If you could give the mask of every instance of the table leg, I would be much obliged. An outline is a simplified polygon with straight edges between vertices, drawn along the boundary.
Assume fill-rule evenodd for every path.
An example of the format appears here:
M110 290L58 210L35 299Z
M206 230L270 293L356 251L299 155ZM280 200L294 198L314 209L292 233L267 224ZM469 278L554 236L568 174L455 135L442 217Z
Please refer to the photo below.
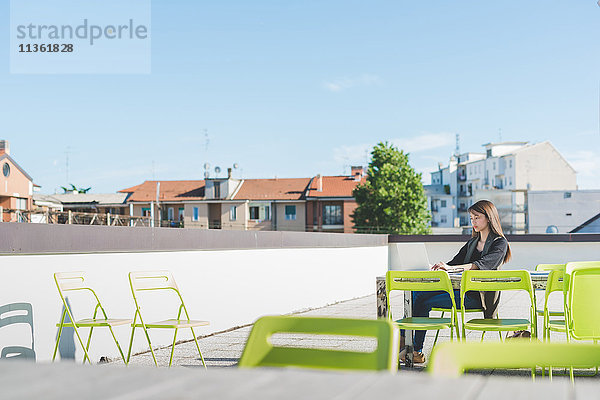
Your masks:
M387 302L386 287L385 279L377 279L376 284L377 308L377 318L388 318Z
M413 344L413 330L405 330L405 344L407 349L406 353L405 362L405 367L412 368L413 366L413 353L414 349ZM404 291L404 318L408 318L412 317L412 291Z

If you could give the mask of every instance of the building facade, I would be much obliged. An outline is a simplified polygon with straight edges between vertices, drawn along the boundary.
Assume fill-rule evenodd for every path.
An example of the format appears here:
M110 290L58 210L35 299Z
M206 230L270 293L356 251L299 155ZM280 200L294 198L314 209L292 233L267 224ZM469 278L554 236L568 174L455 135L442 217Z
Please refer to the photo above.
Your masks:
M447 166L439 166L438 171L431 173L431 185L425 186L432 215L432 227L461 227L468 228L470 224L468 210L473 203L481 199L488 199L494 202L499 211L503 227L507 233L524 233L528 231L527 195L528 191L559 190L576 190L576 172L549 142L530 144L526 142L485 143L483 153L466 153L452 156Z
M27 219L27 212L32 209L33 203L32 198L35 185L32 178L27 173L10 155L10 149L9 142L4 140L0 140L0 167L3 171L0 175L0 208L3 212L0 212L1 221L6 222L25 222Z

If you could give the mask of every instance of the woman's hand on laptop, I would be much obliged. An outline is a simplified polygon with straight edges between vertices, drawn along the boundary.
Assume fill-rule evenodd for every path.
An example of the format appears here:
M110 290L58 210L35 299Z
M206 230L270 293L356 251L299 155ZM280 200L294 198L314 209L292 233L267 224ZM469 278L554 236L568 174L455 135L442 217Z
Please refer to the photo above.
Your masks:
M439 262L435 264L430 268L433 270L447 270L448 268L447 264L443 262Z

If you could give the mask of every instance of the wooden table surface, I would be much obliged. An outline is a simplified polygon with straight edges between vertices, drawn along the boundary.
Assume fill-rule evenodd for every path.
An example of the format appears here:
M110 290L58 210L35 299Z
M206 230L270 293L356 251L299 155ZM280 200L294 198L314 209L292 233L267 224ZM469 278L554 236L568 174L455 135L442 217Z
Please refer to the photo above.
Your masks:
M448 399L480 399L484 400L505 399L594 399L600 397L597 381L577 382L574 388L567 379L555 378L553 382L539 377L534 384L529 377L489 377L481 375L473 375L454 379L433 377L423 372L401 371L393 375L389 373L343 372L329 372L293 369L246 369L228 368L207 370L196 368L176 368L170 369L146 367L82 366L71 363L37 364L12 361L0 363L0 398L6 399L117 399L121 400L150 399L259 399L350 399L395 398L406 396L423 399L443 398Z

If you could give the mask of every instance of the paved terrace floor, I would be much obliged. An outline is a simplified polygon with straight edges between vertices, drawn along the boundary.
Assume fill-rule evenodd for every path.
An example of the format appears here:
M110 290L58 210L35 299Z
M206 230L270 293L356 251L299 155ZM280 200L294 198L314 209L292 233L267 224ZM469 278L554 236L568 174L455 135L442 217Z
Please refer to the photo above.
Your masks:
M226 368L236 366L245 345L252 326L247 326L200 338L199 343L208 368ZM372 294L364 297L343 301L320 308L292 313L296 315L357 318L372 319L376 318L376 295ZM342 340L324 335L291 335L274 338L278 345L292 346L346 349L365 349L374 348L376 342L365 339L354 339ZM512 292L502 292L499 313L501 317L528 318L528 299L526 293ZM193 341L176 344L173 366L181 367L201 367L202 365ZM154 366L150 352L132 356L131 365ZM530 378L530 370L497 370L493 371L478 372L488 375L519 375ZM167 366L170 354L171 346L154 351L160 366ZM430 330L426 337L424 352L429 357L432 348L435 332ZM402 294L392 295L392 310L402 310ZM561 309L562 298L559 293L550 297L551 309ZM449 330L441 330L437 343L450 340ZM481 333L472 331L467 333L467 340L480 341ZM497 332L487 332L484 340L499 341ZM566 341L564 334L552 333L551 341ZM544 291L537 293L539 308L543 306ZM554 369L555 379L559 379L566 371L559 369ZM600 382L600 377L582 377L582 379ZM415 370L422 371L427 364L417 364ZM472 314L472 318L478 317L482 314ZM539 318L539 325L543 320Z

